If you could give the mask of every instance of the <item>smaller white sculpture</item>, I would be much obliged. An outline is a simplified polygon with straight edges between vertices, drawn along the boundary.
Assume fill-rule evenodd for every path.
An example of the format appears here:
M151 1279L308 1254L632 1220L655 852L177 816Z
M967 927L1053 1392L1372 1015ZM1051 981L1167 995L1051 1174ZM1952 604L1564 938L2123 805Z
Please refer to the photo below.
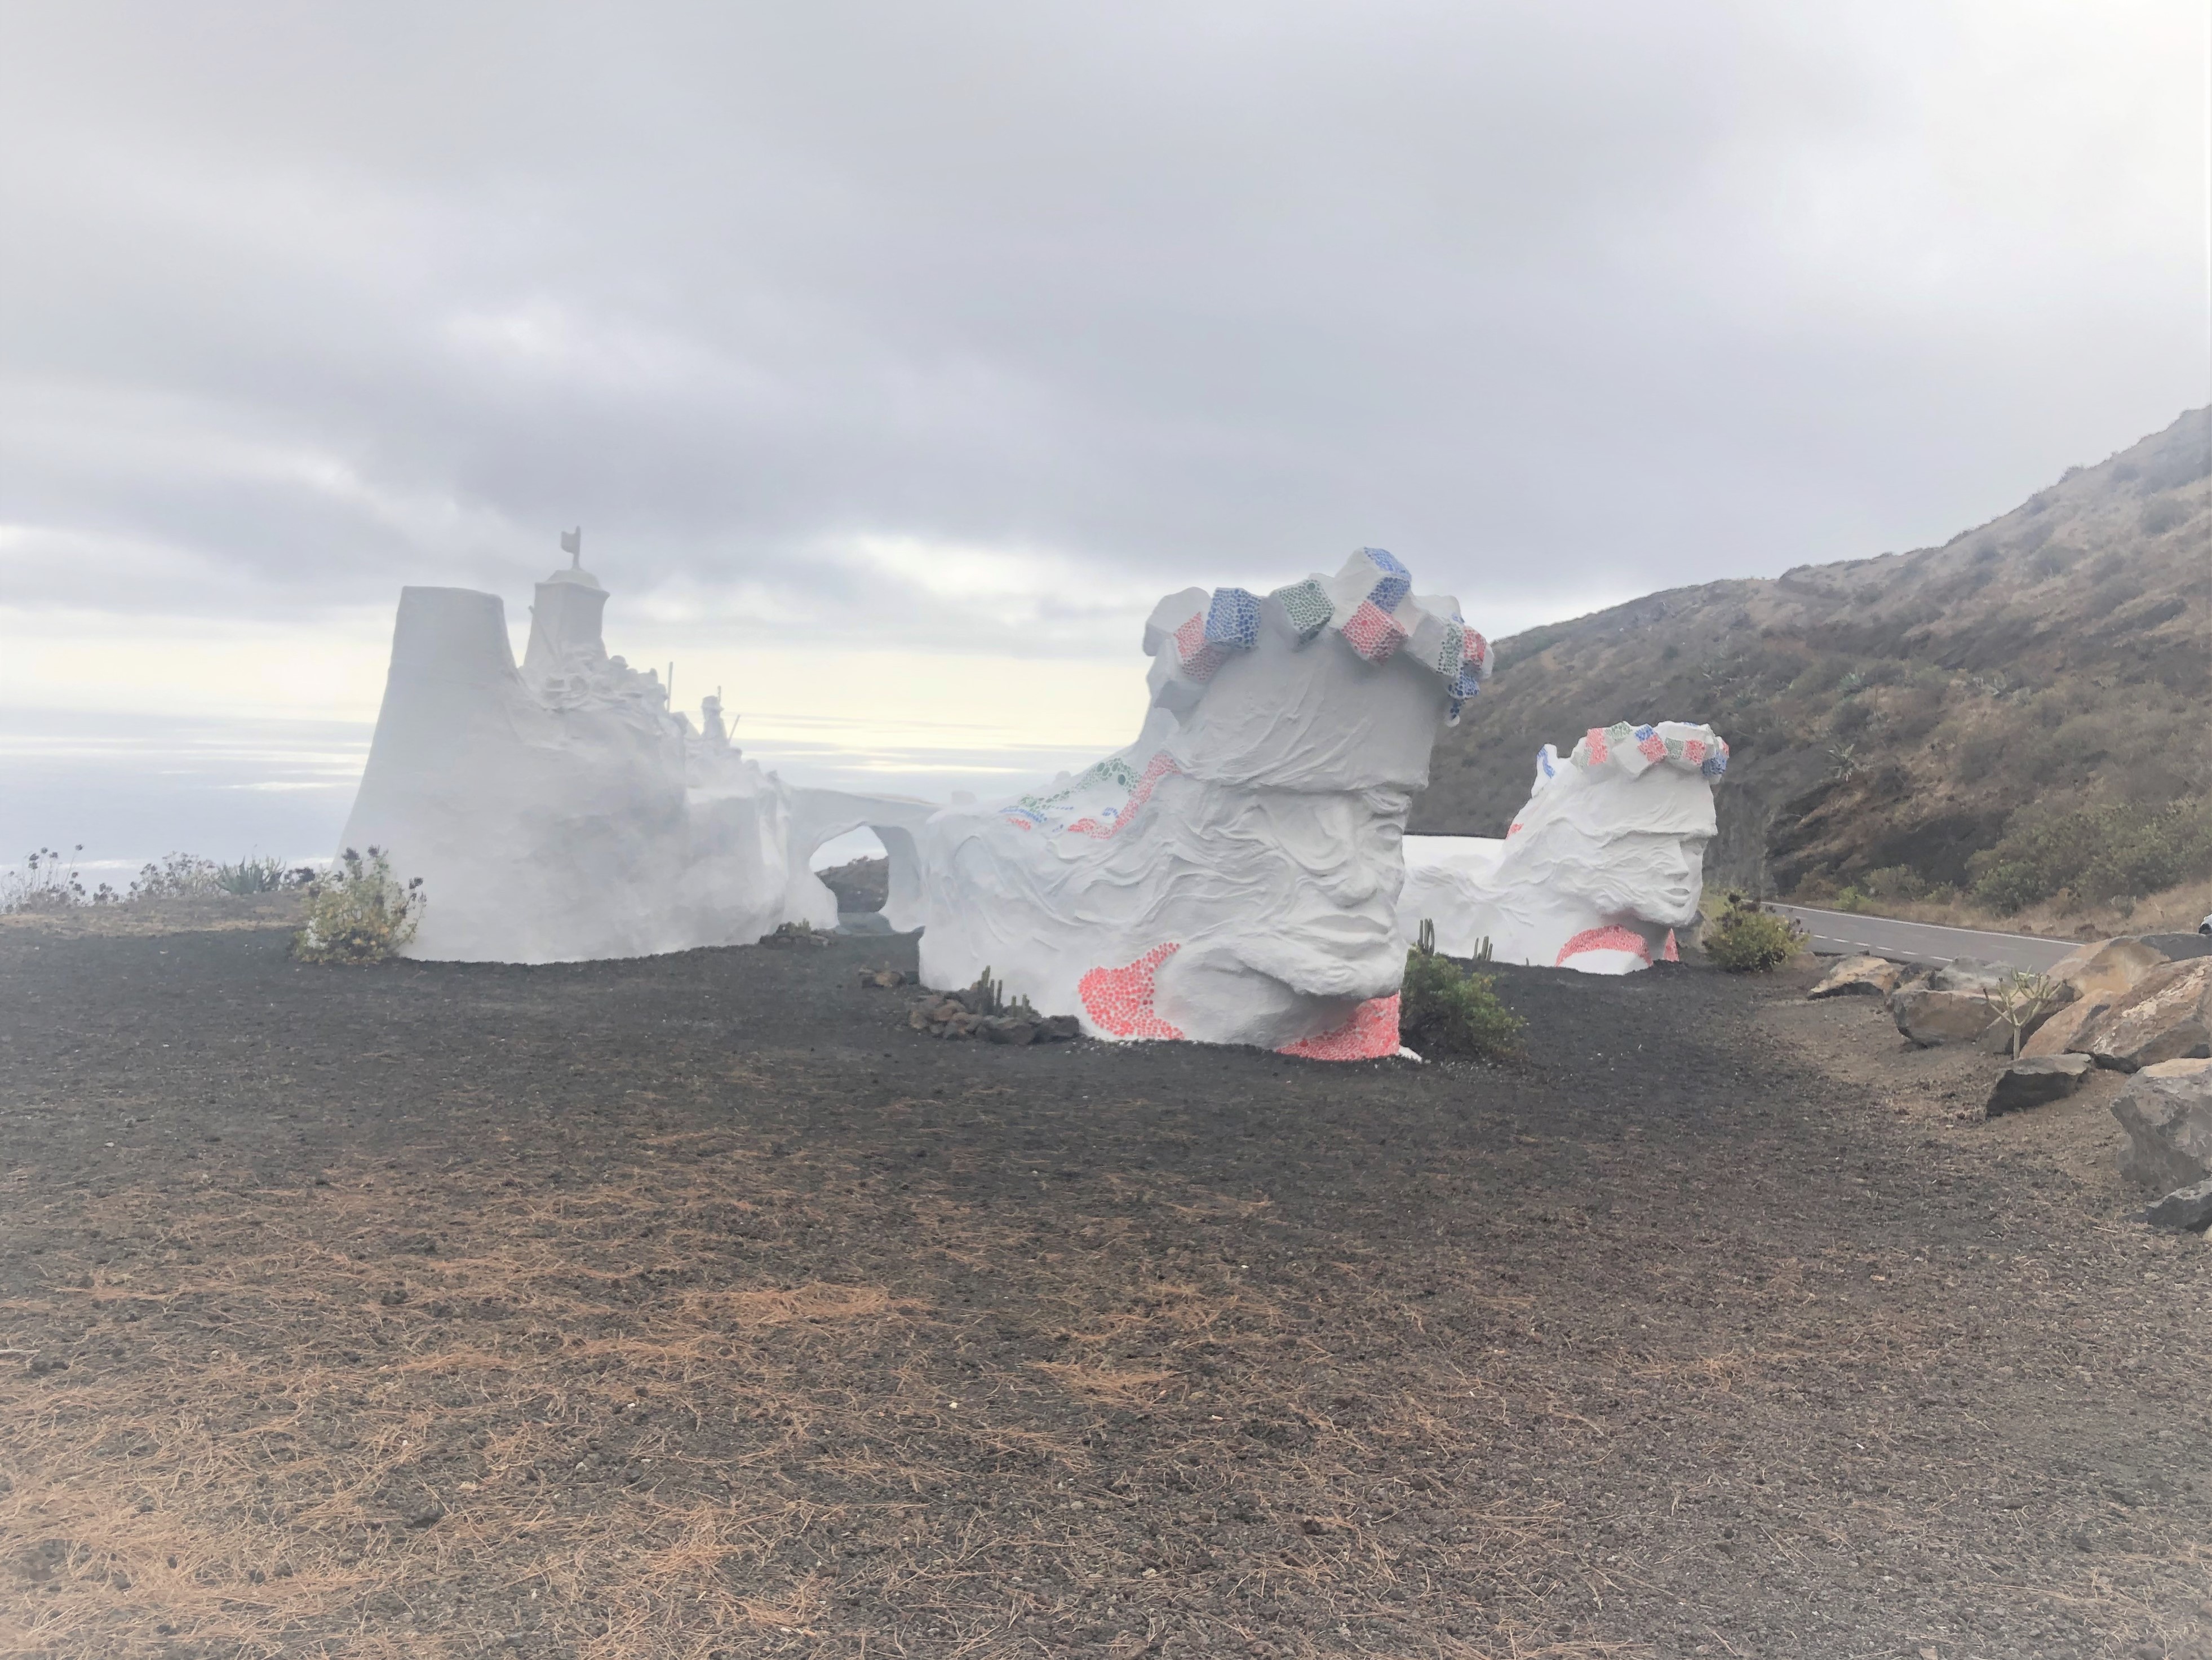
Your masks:
M1408 837L1404 845L1408 873L1399 906L1401 933L1410 941L1424 921L1434 924L1437 948L1449 956L1473 956L1486 939L1496 962L1570 967L1592 973L1625 973L1676 958L1675 931L1698 921L1705 848L1717 831L1711 787L1727 770L1728 746L1709 727L1672 721L1590 730L1564 763L1549 744L1539 752L1534 790L1504 838Z

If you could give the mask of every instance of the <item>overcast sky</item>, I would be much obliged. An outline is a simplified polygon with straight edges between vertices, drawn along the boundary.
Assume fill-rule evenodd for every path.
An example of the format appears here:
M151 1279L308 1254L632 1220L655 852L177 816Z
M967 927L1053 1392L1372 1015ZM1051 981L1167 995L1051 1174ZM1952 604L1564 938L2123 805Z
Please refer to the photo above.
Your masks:
M1018 741L1115 742L1134 728L1137 623L1159 593L1193 583L1272 585L1382 544L1495 635L1669 585L1940 541L2207 400L2205 9L2200 0L1651 3L1012 3L188 5L0 5L0 703L368 718L402 582L496 588L516 618L572 523L614 599L610 646L725 681L760 719L814 717L863 748L902 721Z

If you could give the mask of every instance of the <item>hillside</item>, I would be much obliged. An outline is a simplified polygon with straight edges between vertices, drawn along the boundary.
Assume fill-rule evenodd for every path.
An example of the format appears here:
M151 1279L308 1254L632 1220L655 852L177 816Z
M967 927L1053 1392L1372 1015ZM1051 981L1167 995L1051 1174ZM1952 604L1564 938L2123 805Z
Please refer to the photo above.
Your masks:
M1816 903L1948 903L1990 915L2111 909L2212 874L2212 818L2204 801L2212 729L2212 410L2198 410L2095 466L2078 467L2007 514L1932 548L1669 591L1501 642L1497 677L1437 746L1432 784L1413 815L1415 831L1498 836L1527 794L1536 749L1620 719L1708 721L1731 743L1734 763L1718 797L1721 833L1708 858L1710 880Z

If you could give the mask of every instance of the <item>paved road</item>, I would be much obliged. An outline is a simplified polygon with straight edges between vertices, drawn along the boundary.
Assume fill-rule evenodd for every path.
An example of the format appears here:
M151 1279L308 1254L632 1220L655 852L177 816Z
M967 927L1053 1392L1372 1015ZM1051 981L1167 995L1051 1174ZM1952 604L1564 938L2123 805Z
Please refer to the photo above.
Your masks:
M1964 957L2031 972L2047 970L2074 949L2078 942L1930 925L1836 911L1773 904L1767 908L1804 926L1812 935L1812 949L1820 952L1873 955L1903 962L1940 964Z

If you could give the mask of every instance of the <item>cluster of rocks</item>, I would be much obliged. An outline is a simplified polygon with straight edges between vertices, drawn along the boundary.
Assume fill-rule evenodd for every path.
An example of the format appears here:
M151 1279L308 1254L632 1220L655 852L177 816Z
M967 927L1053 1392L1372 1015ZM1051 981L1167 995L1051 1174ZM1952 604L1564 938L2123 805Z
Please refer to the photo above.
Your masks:
M2145 1186L2172 1189L2146 1216L2161 1226L2202 1228L2212 1224L2212 938L2184 934L2121 938L2086 944L2056 964L2025 995L2022 976L1965 958L1930 972L1872 958L1844 958L1812 989L1812 997L1865 995L1883 997L1899 1031L1920 1048L1972 1044L1995 1054L2011 1055L2014 1024L2000 1017L2000 1006L2009 994L2020 1018L2020 1054L1995 1082L1985 1110L1991 1117L2063 1099L2100 1067L2130 1075L2112 1108L2130 1137L2118 1155L2123 1175Z
M1024 1001L1007 1006L1001 1004L994 987L987 982L957 992L926 994L911 1006L908 1024L915 1030L945 1039L975 1037L998 1043L1017 1045L1073 1040L1081 1036L1080 1024L1073 1015L1041 1016Z

